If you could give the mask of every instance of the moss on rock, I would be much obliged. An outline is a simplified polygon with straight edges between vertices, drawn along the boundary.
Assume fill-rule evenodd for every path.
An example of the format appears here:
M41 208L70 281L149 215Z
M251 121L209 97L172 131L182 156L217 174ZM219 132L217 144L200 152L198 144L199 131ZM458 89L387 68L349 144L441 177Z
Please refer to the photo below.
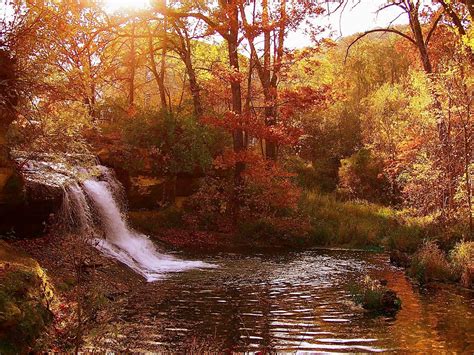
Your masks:
M54 295L53 290L44 271L36 261L11 246L4 241L0 241L0 354L21 353L34 349L35 341L45 327L52 319L51 305Z

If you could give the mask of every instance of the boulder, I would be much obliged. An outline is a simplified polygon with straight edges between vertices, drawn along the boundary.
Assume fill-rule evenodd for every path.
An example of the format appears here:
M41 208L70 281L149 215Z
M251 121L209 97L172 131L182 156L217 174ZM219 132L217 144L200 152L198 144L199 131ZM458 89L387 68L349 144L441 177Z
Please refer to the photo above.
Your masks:
M30 352L36 340L46 327L53 319L53 314L51 310L51 304L55 302L54 290L47 277L45 272L36 261L21 251L0 240L0 354L25 354Z
M0 235L13 234L18 237L35 237L44 234L48 223L61 206L63 195L63 190L59 187L43 185L27 181L24 192L24 198L15 203L0 204L0 214L2 217L0 220Z
M381 303L382 313L387 314L393 314L397 312L401 307L401 301L398 297L395 291L388 289L383 294L381 299Z
M406 253L402 252L398 250L392 250L390 253L390 262L394 265L398 267L402 267L406 268L410 266L410 261L411 263L410 256Z

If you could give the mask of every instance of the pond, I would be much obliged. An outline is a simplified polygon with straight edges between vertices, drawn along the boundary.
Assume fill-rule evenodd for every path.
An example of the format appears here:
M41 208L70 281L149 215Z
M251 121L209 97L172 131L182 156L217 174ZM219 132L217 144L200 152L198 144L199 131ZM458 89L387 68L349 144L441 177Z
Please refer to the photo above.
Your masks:
M142 283L131 292L116 316L117 320L107 340L107 346L117 350L156 351L165 349L199 351L207 350L248 351L354 352L413 351L424 353L439 352L453 352L472 353L474 349L474 294L451 286L433 286L428 289L418 289L407 279L402 271L390 265L386 255L360 251L332 250L311 250L278 254L258 254L248 255L225 253L202 257L203 261L216 264L218 268L170 274L166 279L151 283ZM395 317L375 317L352 303L348 288L349 284L365 276L388 280L388 286L397 292L402 301L402 308Z

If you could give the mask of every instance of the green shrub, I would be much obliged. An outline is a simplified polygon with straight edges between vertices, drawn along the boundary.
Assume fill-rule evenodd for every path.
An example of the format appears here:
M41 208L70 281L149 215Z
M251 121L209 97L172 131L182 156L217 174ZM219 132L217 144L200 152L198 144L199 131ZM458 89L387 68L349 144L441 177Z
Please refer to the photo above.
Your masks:
M204 171L211 167L213 158L223 147L225 140L218 131L200 123L195 117L190 116L166 114L159 111L152 111L139 110L132 120L128 117L120 117L103 127L103 133L113 135L118 133L121 138L120 144L115 146L118 151L114 151L110 158L114 166L120 166L133 173L139 173L144 170L159 175L174 175L180 172L192 173L198 170Z
M432 281L447 281L452 279L453 275L450 264L447 260L445 255L443 252L434 241L426 241L420 249L414 254L411 265L408 271L411 276L417 279L420 283L424 283Z
M350 157L346 159L341 160L341 166L339 170L339 180L340 192L350 198L358 198L367 200L373 202L387 204L395 202L397 195L393 190L389 180L384 173L384 165L383 160L377 157L369 150L365 149L361 149Z
M279 236L280 232L276 226L270 220L266 219L259 219L254 221L246 221L239 224L238 229L239 237L247 239L254 239L258 240L263 239L271 239Z
M315 190L328 193L332 192L336 189L338 177L337 174L339 163L338 159L328 160L318 160L311 163L300 158L294 157L287 160L285 164L289 171L295 173L295 177L294 179L297 185L302 188L308 190Z
M401 301L394 292L390 290L380 282L372 279L367 275L362 282L349 285L349 290L353 300L367 310L377 313L390 314L394 313L401 308Z
M453 265L454 272L456 276L464 287L474 287L474 242L472 241L467 242L461 241L451 250L450 255L450 259Z

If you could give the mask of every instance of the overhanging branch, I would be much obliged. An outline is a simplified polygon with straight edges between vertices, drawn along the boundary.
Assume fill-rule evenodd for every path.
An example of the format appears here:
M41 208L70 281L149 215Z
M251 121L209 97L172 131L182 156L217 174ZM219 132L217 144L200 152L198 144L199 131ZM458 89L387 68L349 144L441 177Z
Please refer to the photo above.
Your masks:
M355 39L350 43L346 50L346 54L345 56L344 63L346 63L349 52L352 46L361 39L366 36L372 33L381 32L385 32L394 33L406 39L412 43L412 44L416 45L416 41L414 39L407 35L395 29L387 28L375 29L367 31L361 34Z

